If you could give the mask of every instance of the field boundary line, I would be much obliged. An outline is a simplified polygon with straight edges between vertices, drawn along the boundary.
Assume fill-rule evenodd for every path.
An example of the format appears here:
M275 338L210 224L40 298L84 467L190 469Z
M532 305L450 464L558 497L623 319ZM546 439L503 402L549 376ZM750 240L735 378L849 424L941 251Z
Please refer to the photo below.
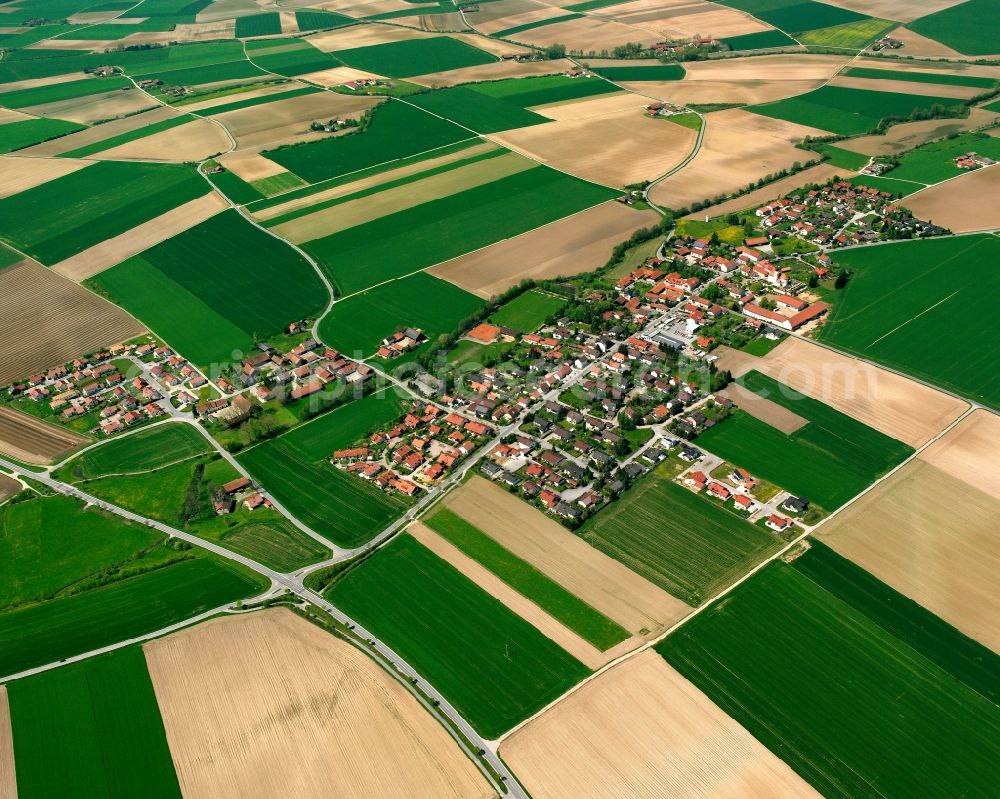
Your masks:
M916 315L908 319L901 324L884 334L870 344L864 349L868 349L907 325L921 316L927 313L946 302L959 293L962 289L959 289L925 309Z

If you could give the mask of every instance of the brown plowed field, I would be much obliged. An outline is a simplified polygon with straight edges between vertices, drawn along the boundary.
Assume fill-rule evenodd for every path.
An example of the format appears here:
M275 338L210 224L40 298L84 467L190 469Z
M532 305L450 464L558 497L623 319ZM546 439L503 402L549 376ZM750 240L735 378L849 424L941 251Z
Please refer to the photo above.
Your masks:
M833 166L827 163L822 163L791 176L776 181L764 187L687 216L684 218L703 220L707 212L711 216L715 216L739 212L749 209L754 209L809 183L824 183L831 178L842 174L848 171Z
M409 81L432 88L437 88L464 83L497 80L508 78L558 74L572 68L572 63L564 59L522 62L514 61L502 61L408 78Z
M439 723L400 685L364 654L283 608L212 620L145 645L146 658L183 795L188 799L251 799L277 797L307 799L486 799L496 794Z
M0 474L0 503L1 503L20 492L22 490L22 486L20 482L4 474ZM0 777L0 787L3 783L2 777ZM2 738L2 731L0 731L0 738ZM0 745L0 750L2 750L2 745ZM2 767L0 767L0 772L2 772ZM4 796L1 791L0 796ZM3 755L0 755L1 760Z
M997 119L998 114L979 108L971 108L968 117L963 119L949 119L927 120L899 124L890 127L884 135L872 135L839 141L837 146L867 155L895 155L912 149L922 144L962 132L978 128Z
M502 743L500 752L535 799L756 799L819 799L819 795L786 765L670 666L654 651L648 650L608 670L553 706Z
M433 267L429 272L485 299L497 295L524 279L542 279L573 275L593 270L607 262L615 245L628 238L635 229L655 224L659 217L654 211L638 211L616 202L607 202L551 224Z
M159 107L149 111L99 125L65 136L42 143L18 152L22 155L30 155L53 156L102 141L121 134L131 132L178 115L177 110L167 107Z
M991 166L929 188L907 198L906 205L918 218L930 220L957 233L1000 229L1000 167Z
M3 156L0 160L0 198L7 197L69 174L87 166L93 165L91 161L72 159L46 159Z
M826 0L829 4L872 16L877 18L897 21L905 23L913 20L959 4L965 0Z
M145 93L136 89L125 91L117 90L101 94L53 102L22 109L23 111L36 115L56 118L84 124L90 124L103 120L130 115L140 111L154 108L159 105Z
M745 388L735 382L725 388L725 395L731 399L737 406L756 418L777 429L789 435L805 425L807 420L784 407Z
M25 261L0 271L0 353L0 386L70 360L75 357L136 336L146 330L141 324L112 304L70 281L31 261Z
M177 162L196 162L228 151L232 145L230 138L220 125L206 119L195 119L188 123L125 143L97 153L92 157L102 159Z
M59 457L83 443L86 439L68 430L47 423L37 418L6 407L0 407L0 451L24 462L42 465L56 461Z

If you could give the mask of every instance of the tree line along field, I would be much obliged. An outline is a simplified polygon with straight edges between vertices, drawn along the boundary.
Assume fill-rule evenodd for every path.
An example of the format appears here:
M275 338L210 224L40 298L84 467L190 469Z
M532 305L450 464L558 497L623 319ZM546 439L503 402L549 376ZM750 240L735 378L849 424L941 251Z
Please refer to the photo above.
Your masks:
M106 161L97 163L30 189L0 199L0 236L44 264L51 265L131 229L204 194L211 189L189 166Z
M879 247L851 249L837 254L836 261L852 272L852 277L818 336L821 341L856 355L902 371L989 406L1000 409L1000 377L994 368L999 352L995 339L981 337L981 320L989 318L999 298L991 267L1000 256L1000 238L986 233L968 236L895 243ZM961 357L956 357L956 346L961 347Z
M472 132L401 101L390 100L373 110L370 124L362 133L293 145L263 152L264 156L311 183L329 179L452 144L475 136ZM407 130L407 136L398 136L399 130Z
M584 523L579 534L594 547L627 566L638 574L691 606L697 606L782 546L781 540L744 519L654 472L644 477L626 491L618 501Z
M748 110L763 115L825 130L845 136L867 133L875 129L881 119L893 116L908 118L916 109L928 109L935 105L954 108L962 105L962 101L954 98L939 97L857 89L835 86L824 86L802 95L770 103L748 106Z
M18 796L22 799L44 799L48 797L124 799L141 795L155 799L181 799L180 791L157 702L141 648L132 646L13 682L7 687L13 736Z
M226 211L92 278L87 284L127 309L193 361L202 365L231 362L234 351L249 352L255 341L285 329L291 322L317 315L325 305L328 295L325 287L308 262L286 244L251 225L237 210Z
M835 510L913 453L912 448L873 429L818 401L800 394L755 370L739 378L742 386L784 407L807 420L807 424L789 435L744 411L737 411L729 418L698 436L698 444L727 461L738 465L756 475L797 495L807 497L825 510Z
M619 192L565 174L541 165L509 176L410 208L383 219L377 219L307 243L304 247L319 263L341 293L350 294L390 279L404 276L557 220L615 197ZM516 198L517 212L512 212L511 198Z
M84 129L83 125L59 119L47 118L38 118L8 123L0 126L0 155L28 147L55 138Z
M1000 10L992 0L964 0L964 1L910 22L907 27L919 34L940 42L961 53L968 55L995 55L999 49L995 35L996 26L1000 19Z
M330 590L326 596L391 647L431 682L484 737L494 738L554 699L589 673L586 667L455 569L407 535L401 535L341 579Z
M473 83L465 86L470 90L526 108L621 91L618 87L607 80L571 78L565 75L547 75Z
M348 66L388 77L402 78L497 62L497 57L457 39L445 36L407 40L334 51L334 57Z
M366 290L336 302L320 323L318 332L322 339L337 349L354 357L367 357L376 350L380 341L405 326L420 328L428 338L430 347L441 337L454 331L485 304L481 298L425 272L419 272Z
M1000 708L911 645L913 638L899 638L880 615L882 598L859 599L847 592L848 602L829 590L831 581L821 575L830 564L810 562L811 552L792 563L774 562L707 611L699 615L657 647L665 659L827 797L881 796L890 799L920 797L992 797L1000 780ZM905 625L911 630L921 622L917 615Z
M422 520L426 525L546 612L600 650L604 651L629 637L628 631L561 586L534 567L505 548L474 526L446 507L440 507Z

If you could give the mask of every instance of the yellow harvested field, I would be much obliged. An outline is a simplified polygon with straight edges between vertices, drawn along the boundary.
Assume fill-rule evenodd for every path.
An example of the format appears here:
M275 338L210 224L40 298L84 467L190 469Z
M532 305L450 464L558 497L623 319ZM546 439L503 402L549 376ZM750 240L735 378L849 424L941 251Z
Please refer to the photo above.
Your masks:
M837 146L867 155L895 155L912 149L922 144L983 126L999 118L997 114L980 108L971 108L968 117L963 119L938 119L903 123L890 127L884 135L872 135L838 141Z
M294 243L299 244L405 210L432 200L452 195L471 188L488 184L501 178L536 168L537 164L514 153L506 153L496 157L477 162L314 212L275 226L270 230Z
M16 799L17 793L12 732L7 697L6 688L0 684L0 797L7 799Z
M959 4L965 0L826 0L829 4L882 19L890 20L907 23L916 19Z
M609 186L623 186L656 178L681 162L692 149L696 136L695 131L668 121L644 116L644 99L628 94L617 94L596 99L538 107L536 111L555 120L551 123L493 134L486 137L562 171Z
M383 98L345 95L328 92L319 92L218 114L214 118L226 126L236 139L239 149L258 149L275 145L310 133L310 123L319 119L352 118L360 117L365 111L383 102Z
M989 230L1000 228L1000 168L991 166L923 190L907 198L906 205L918 218L931 220L958 233Z
M636 644L632 641L624 641L611 651L603 653L521 594L516 591L479 563L422 523L414 522L407 529L410 534L439 557L446 561L479 586L591 669L596 670Z
M902 82L898 80L886 79L873 79L842 76L837 76L830 81L828 85L838 87L872 91L904 93L921 96L936 96L959 99L968 99L983 92L981 88L909 81Z
M661 590L616 561L600 552L538 510L481 477L476 476L444 499L444 504L519 557L532 565L584 601L634 634L650 637L670 626L691 611L685 604Z
M197 118L193 121L144 137L140 138L94 154L92 158L103 159L178 162L191 162L200 161L227 151L232 147L229 137L221 126L209 120Z
M652 31L592 16L584 16L527 30L511 35L512 40L542 47L557 43L565 44L567 51L581 52L585 55L593 54L632 42L638 42L646 46L662 40L662 36Z
M93 163L79 159L55 159L27 158L12 156L0 156L0 198L7 197L69 174Z
M690 219L704 220L706 214L714 216L754 209L809 183L824 183L831 178L842 174L846 171L826 163L822 163L791 176L781 179L761 188L695 213L690 214L683 218Z
M143 646L182 793L186 799L248 799L283 796L301 799L398 799L488 799L497 795L444 729L405 688L359 650L282 608L238 616L215 619Z
M1000 509L997 481L1000 467L996 446L1000 420L985 410L976 411L915 459L818 529L820 540L989 648L1000 651L1000 592L996 592L996 576L1000 567L1000 539L996 523Z
M178 115L177 111L168 107L158 107L149 111L101 124L18 151L19 155L34 156L54 156L116 136L143 128Z
M819 795L789 767L652 650L647 650L597 676L504 740L499 751L535 799L632 799L636 797L685 799L819 799Z
M27 463L45 465L52 463L85 442L85 438L64 428L49 424L38 418L6 407L0 407L0 452Z
M730 109L706 115L704 140L701 149L692 161L680 170L655 186L649 194L654 202L665 207L680 208L696 202L737 191L764 176L791 167L794 162L804 160L803 152L792 144L808 135L824 135L823 131L781 120L768 118L739 109Z
M892 31L888 35L903 42L904 46L901 51L909 56L924 57L934 57L962 59L967 57L957 51L935 40L923 36L903 26Z
M343 29L325 32L306 37L306 41L324 52L356 48L391 42L425 38L432 35L409 28L382 24L362 24L348 27ZM325 3L316 6L326 9L344 13L333 4Z
M408 81L432 88L437 88L473 82L497 80L508 78L558 74L572 68L572 62L564 59L521 62L514 60L502 61L436 73L431 73L407 79Z
M248 150L230 153L219 158L218 161L228 170L232 172L245 181L249 182L286 173L286 169L278 164L253 151Z
M58 101L30 107L20 110L34 115L52 117L82 124L89 124L118 117L130 115L159 105L146 94L136 89L125 91L120 90L84 97Z
M134 337L145 331L144 327L118 307L33 261L26 260L0 270L0 366L0 386L66 362L76 357Z
M725 394L734 404L754 417L779 430L789 435L802 427L807 423L806 419L771 400L763 397L735 383L731 383L725 390Z
M340 185L252 213L255 218L262 221L274 218L295 210L371 188L375 186L439 167L452 162L480 155L498 148L491 143L484 142L449 154L424 160L348 183Z
M638 211L616 202L607 202L534 230L433 267L429 272L483 298L495 297L524 279L546 279L588 272L606 263L614 246L627 238L638 228L656 224L659 215L652 211Z
M119 235L106 240L50 267L53 271L73 281L80 282L124 261L212 217L229 207L227 201L215 192L210 192L135 227Z
M348 67L335 67L335 68L323 70L300 76L303 80L328 88L346 83L353 80L373 78L377 79L383 77L374 73L367 72Z
M921 447L943 430L969 407L964 401L889 371L800 338L789 337L762 358L726 349L720 350L719 367L729 369L736 378L753 368L799 392L814 398L883 433L914 447Z

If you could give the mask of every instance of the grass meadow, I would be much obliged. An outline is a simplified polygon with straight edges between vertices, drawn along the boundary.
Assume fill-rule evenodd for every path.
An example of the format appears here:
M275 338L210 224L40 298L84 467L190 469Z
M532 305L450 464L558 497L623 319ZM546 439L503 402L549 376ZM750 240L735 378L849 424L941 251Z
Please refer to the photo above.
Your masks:
M827 511L835 510L911 454L912 448L873 429L822 403L793 391L782 384L757 372L749 372L738 381L746 388L769 399L806 419L807 424L789 435L743 411L738 411L731 417L698 436L698 444L709 451L794 494L807 497Z
M388 77L403 78L496 62L497 57L457 39L444 36L406 40L335 51L334 56L348 66Z
M881 796L885 799L991 797L1000 781L1000 708L903 640L811 578L804 569L776 561L656 647L669 663L827 797Z
M629 637L629 633L621 626L602 614L531 565L512 553L448 508L440 506L431 515L424 518L424 523L467 555L478 562L508 585L599 649L604 651Z
M180 791L157 702L141 647L132 646L13 682L8 689L19 799L45 799L58 796L67 799L102 797L124 799L141 796L151 799L181 799Z
M280 15L277 11L246 16L236 17L235 36L238 38L244 38L275 35L282 33Z
M640 575L692 606L697 606L743 574L782 545L779 539L723 508L654 472L642 478L616 502L583 524L580 535L593 546L624 564Z
M0 125L0 154L11 152L42 142L84 129L82 125L58 119L44 118L37 118Z
M987 405L1000 410L1000 376L994 367L1000 354L996 338L982 335L982 320L989 319L1000 297L993 276L993 265L1000 256L1000 238L987 234L894 243L882 246L849 250L836 255L836 262L852 272L852 277L818 336L820 340L838 348L907 373Z
M925 144L899 157L900 164L885 176L894 180L903 180L928 184L933 184L967 173L953 163L955 158L969 151L973 151L1000 161L1000 139L983 133L969 133Z
M492 739L546 704L587 675L589 670L527 622L406 534L376 552L371 558L337 582L326 596L396 651L433 684L484 737Z
M908 24L908 28L922 35L942 43L961 53L968 55L994 55L999 50L995 33L996 27L1000 20L1000 7L992 0L968 0L920 18Z
M519 295L502 306L492 314L491 321L497 325L511 328L523 333L529 333L534 331L544 323L546 319L555 314L565 305L565 300L556 296L536 290L530 290Z
M851 50L862 50L869 44L897 27L898 23L884 19L870 18L816 30L812 30L797 34L798 41L807 46L836 48Z
M374 430L396 419L402 412L402 404L394 391L387 391L384 395L372 394L346 404L313 419L281 436L279 441L310 461L318 461L329 457L334 450L348 447Z
M192 425L169 423L155 426L125 437L113 439L80 455L56 473L57 479L70 480L91 479L111 474L135 472L161 468L172 463L206 453L211 449L211 445Z

